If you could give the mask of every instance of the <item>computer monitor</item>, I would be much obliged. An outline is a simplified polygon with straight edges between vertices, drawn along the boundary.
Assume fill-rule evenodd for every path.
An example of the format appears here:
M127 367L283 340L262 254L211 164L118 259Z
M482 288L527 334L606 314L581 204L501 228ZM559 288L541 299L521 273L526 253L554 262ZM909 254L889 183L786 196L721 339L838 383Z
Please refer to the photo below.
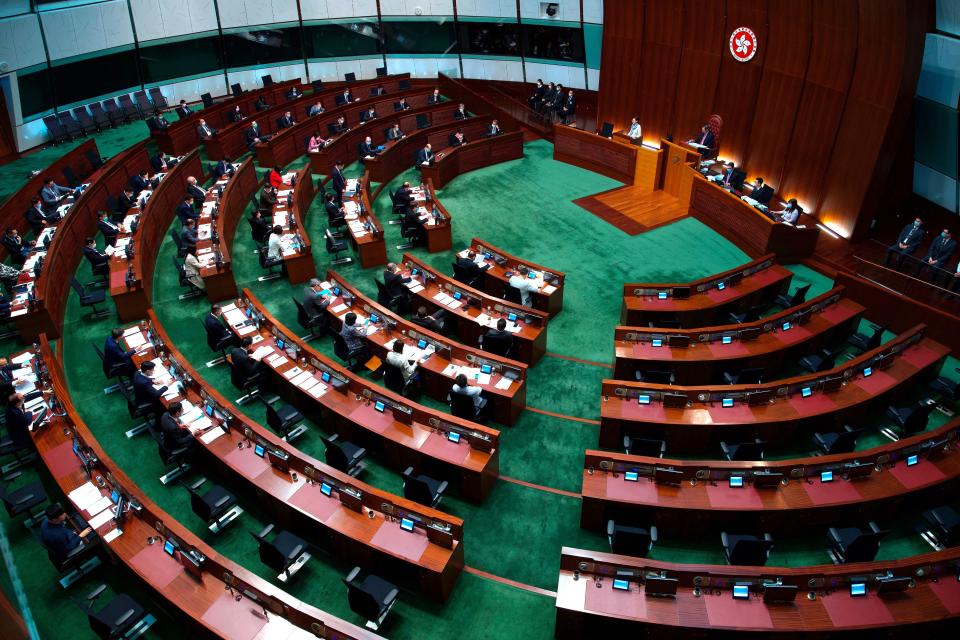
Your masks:
M727 285L726 281L721 281L716 284L716 289L721 291L725 289Z
M680 287L674 287L672 290L672 297L678 300L689 299L691 290L690 287L684 286Z
M427 343L425 340L421 339L417 341L417 347L422 350L426 348L427 347Z
M913 454L906 457L906 466L913 466L919 463L919 455Z
M685 408L687 403L687 399L685 395L672 393L663 393L662 400L665 408Z
M728 480L729 486L732 488L740 488L744 486L744 477L742 476L735 475L729 477Z
M821 483L828 483L833 482L834 478L833 470L828 470L820 472L820 479Z
M659 291L657 294L657 298L661 300L665 300L668 299L668 293L665 291Z
M743 584L734 584L732 592L732 598L737 599L749 600L750 596L749 585Z
M649 405L651 402L651 396L647 394L639 394L638 397L638 404L645 405Z
M801 397L803 398L807 398L811 396L812 394L812 388L808 386L809 387L805 387L801 388Z
M385 409L385 403L379 400L375 402L374 407L375 410L381 413L383 413Z
M685 335L672 335L667 338L669 347L680 348L684 348L689 347L691 341L689 336Z
M654 481L658 484L679 484L683 478L683 474L681 471L664 467L656 467L654 471Z
M321 381L329 383L331 380L331 376L329 372L325 371L321 373Z
M321 482L320 489L322 494L328 497L330 497L332 493L332 486L326 482Z
M763 471L759 471L753 474L753 483L755 488L771 488L778 487L783 479L783 474L778 472Z
M261 444L257 443L254 448L254 453L258 456L262 458L265 456L265 447Z
M461 434L455 431L451 431L447 433L447 439L451 442L455 443L459 443L461 438Z
M603 122L599 134L603 137L608 138L612 138L613 133L614 129L614 125L609 122Z
M849 590L851 596L856 597L861 597L867 595L867 587L866 583L860 582L855 582L850 584Z
M788 321L789 322L783 322L781 325L781 330L783 331L787 331L791 329L792 327L792 323Z
M799 590L797 586L793 585L777 585L771 584L765 586L763 600L765 604L780 604L791 603L795 601L797 594Z
M492 374L492 370L493 371L491 366L487 364L483 364L482 366L481 364L480 370L482 374L488 374L486 375Z
M509 313L507 317L508 321L513 322L517 321L517 314L515 313Z
M171 556L174 556L176 549L176 543L171 539L166 539L163 548L164 552Z
M679 581L677 579L657 576L653 576L645 578L645 586L644 591L647 596L663 597L676 596Z
M662 347L663 342L662 339L656 338L655 338L651 340L651 346L657 348Z
M849 480L861 478L869 476L873 473L874 467L873 463L849 463L844 466L844 475Z
M721 344L726 345L731 344L732 342L732 336L728 335L725 335L721 337Z
M734 399L732 398L722 398L721 402L721 406L724 408L730 408L734 406Z
M639 476L637 471L626 471L624 474L624 481L638 482Z
M410 532L414 532L414 520L407 518L401 518L400 524L400 528L405 531Z
M913 580L909 577L888 577L878 579L877 595L882 595L892 593L903 592L909 588Z

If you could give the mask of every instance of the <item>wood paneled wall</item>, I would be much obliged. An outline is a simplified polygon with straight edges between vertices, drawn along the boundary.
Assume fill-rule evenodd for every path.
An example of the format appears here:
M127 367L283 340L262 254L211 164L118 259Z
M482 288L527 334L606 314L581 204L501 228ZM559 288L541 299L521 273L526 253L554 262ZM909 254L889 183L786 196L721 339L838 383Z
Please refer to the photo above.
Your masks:
M878 205L904 131L910 126L908 116L920 68L925 32L932 26L933 0L606 0L598 118L625 129L633 115L640 115L645 140L652 143L669 134L679 141L693 135L710 114L717 113L724 119L719 155L745 167L750 178L761 176L787 198L794 197L809 211L846 237L863 234ZM738 26L748 26L759 36L758 54L748 63L737 63L728 52L729 34Z

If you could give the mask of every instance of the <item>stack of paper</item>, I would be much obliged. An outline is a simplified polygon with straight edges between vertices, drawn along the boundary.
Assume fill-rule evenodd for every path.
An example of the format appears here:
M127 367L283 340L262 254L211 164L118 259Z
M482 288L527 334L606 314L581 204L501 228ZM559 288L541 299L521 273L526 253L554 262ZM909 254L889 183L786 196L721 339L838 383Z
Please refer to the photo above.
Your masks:
M251 354L252 358L258 361L262 360L265 356L273 352L273 347L264 345L258 348Z
M129 349L136 349L142 345L146 342L146 337L138 330L134 333L125 337L125 342Z
M283 365L289 360L281 354L277 353L267 358L267 361L272 367L277 368Z
M283 375L286 379L291 380L302 373L302 371L299 367L295 366L283 373Z
M80 510L84 510L99 500L102 496L101 492L93 483L89 481L69 493L68 497L75 506Z
M218 438L226 433L222 427L218 426L219 427L214 428L200 436L200 440L205 444L209 444Z
M512 382L509 378L503 377L494 385L497 389L504 390L509 390Z
M233 309L223 312L223 316L227 323L233 327L246 321L247 319L246 315L243 310L234 307Z

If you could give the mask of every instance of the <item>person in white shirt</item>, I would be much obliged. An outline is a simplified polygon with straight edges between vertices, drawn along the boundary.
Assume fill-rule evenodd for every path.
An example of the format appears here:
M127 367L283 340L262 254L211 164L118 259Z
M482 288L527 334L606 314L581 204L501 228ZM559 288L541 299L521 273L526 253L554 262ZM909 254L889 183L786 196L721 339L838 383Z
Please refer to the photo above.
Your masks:
M455 379L455 383L452 388L452 392L459 393L472 397L476 409L480 409L483 404L482 391L481 387L469 386L467 376L461 373Z
M405 382L409 382L417 377L417 365L416 361L408 358L403 355L404 347L404 342L399 339L395 339L391 352L387 353L386 360L389 364L401 370Z
M797 223L799 216L803 211L802 207L799 206L795 198L791 198L783 210L775 212L771 212L773 219L777 221L793 225Z
M205 284L200 273L201 265L196 256L196 248L194 247L187 250L184 262L184 271L189 282L199 289L205 289Z
M272 229L268 239L267 252L267 260L278 261L281 259L281 245L282 227L279 225L275 225Z
M642 132L641 127L636 116L631 119L631 125L628 131L627 135L632 141L637 141L642 139Z
M531 306L532 293L538 291L538 287L532 280L528 278L529 269L525 265L521 265L516 272L508 280L509 285L519 290L521 294L521 303L525 306Z

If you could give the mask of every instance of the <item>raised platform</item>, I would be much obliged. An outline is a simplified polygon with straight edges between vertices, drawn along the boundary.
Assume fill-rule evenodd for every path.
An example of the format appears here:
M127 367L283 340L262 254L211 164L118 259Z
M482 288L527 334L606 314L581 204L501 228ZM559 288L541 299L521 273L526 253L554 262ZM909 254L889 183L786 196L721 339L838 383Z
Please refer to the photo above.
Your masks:
M574 203L607 222L629 235L636 235L679 220L687 216L687 208L675 197L663 191L650 191L649 188L637 186L625 186L575 200Z

